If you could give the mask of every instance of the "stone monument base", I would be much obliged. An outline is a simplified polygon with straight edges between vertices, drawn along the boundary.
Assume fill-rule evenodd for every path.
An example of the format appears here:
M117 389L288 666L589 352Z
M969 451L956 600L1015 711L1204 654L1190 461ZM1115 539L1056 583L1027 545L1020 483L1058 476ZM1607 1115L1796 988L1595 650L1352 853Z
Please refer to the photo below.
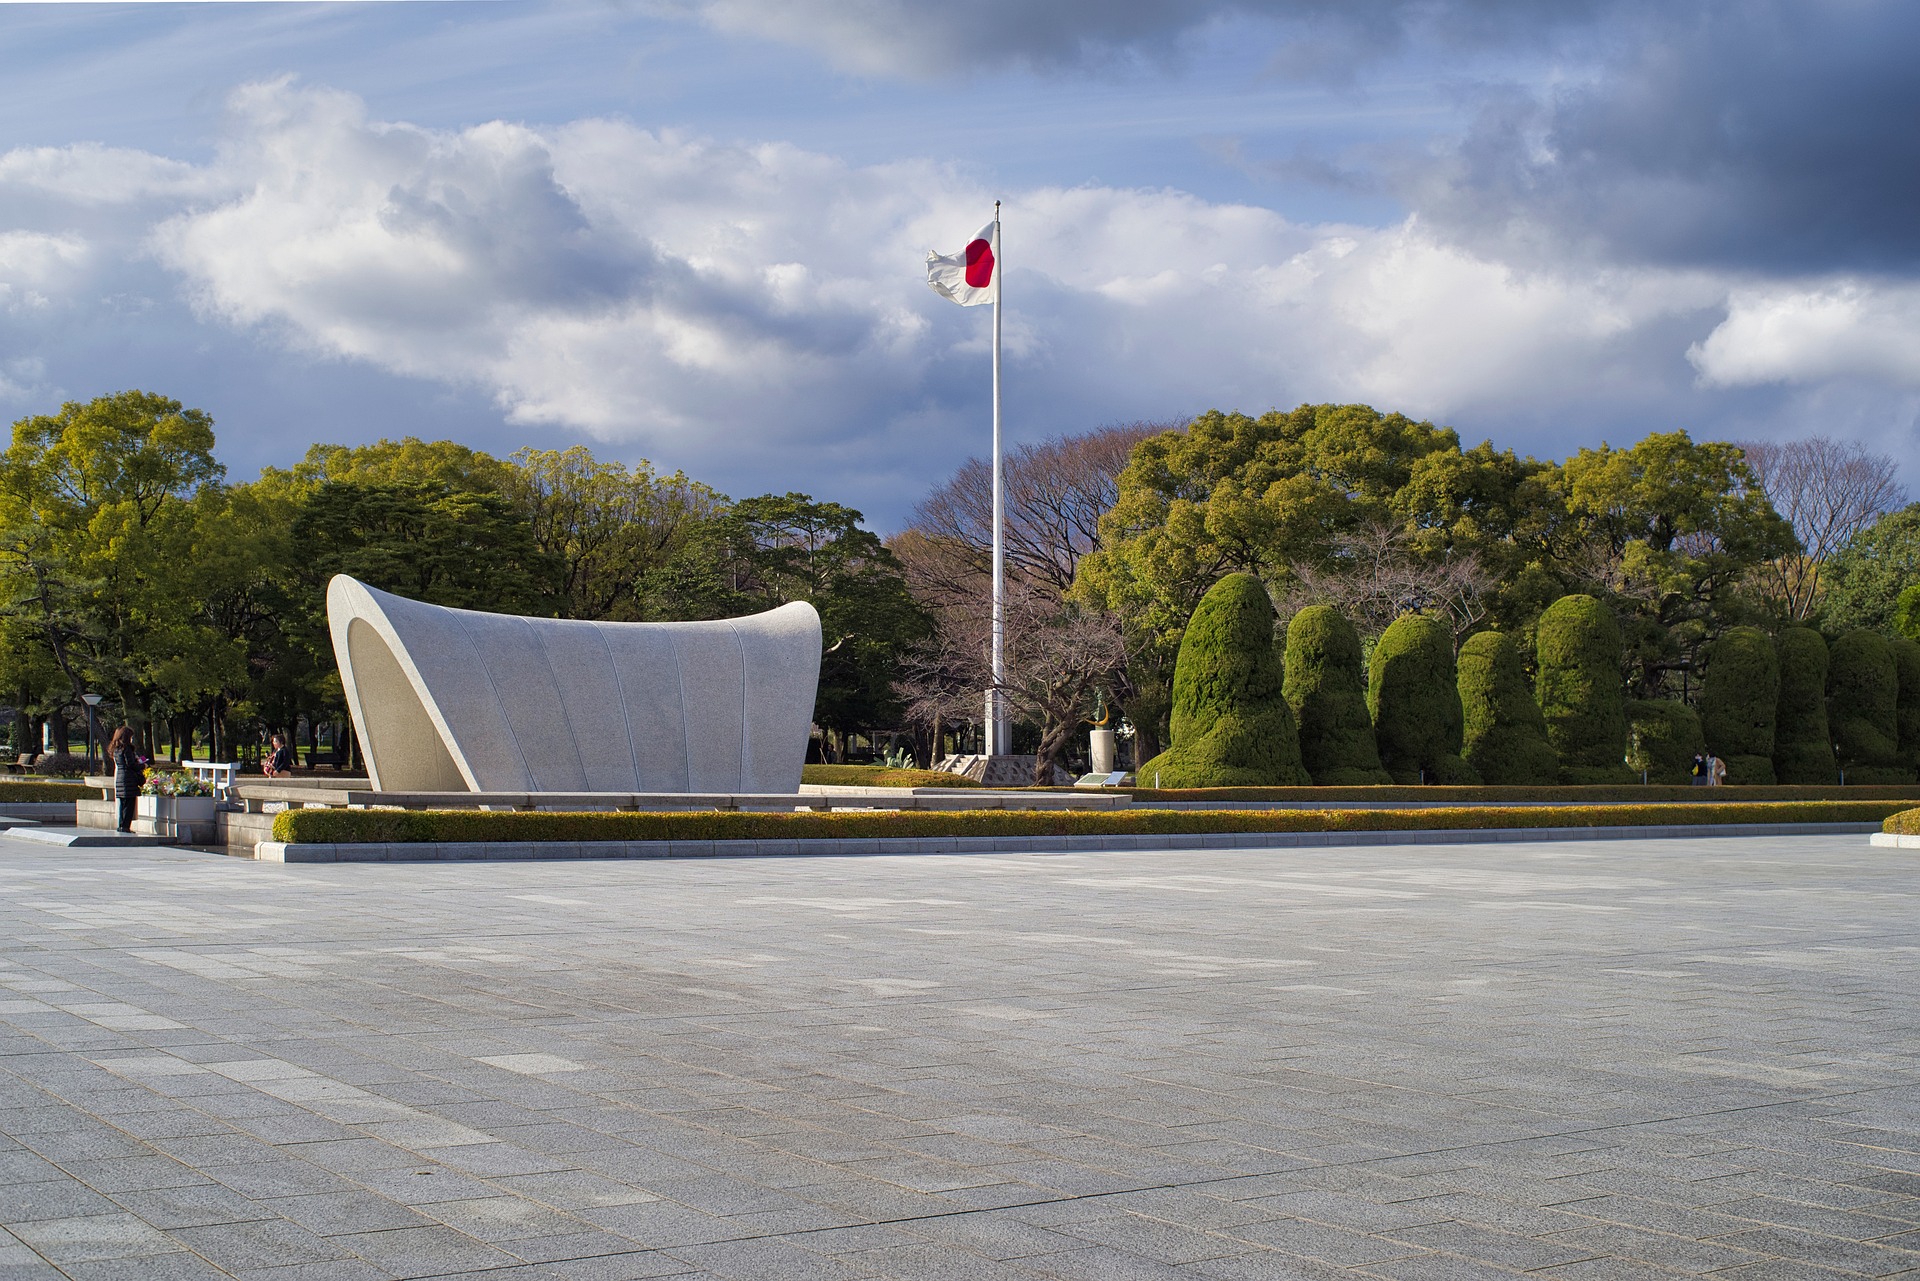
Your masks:
M953 755L941 759L934 767L940 771L964 775L983 787L1006 787L1029 786L1033 784L1036 758L1032 755ZM1053 782L1057 785L1070 785L1074 779L1065 771L1056 765L1053 770Z

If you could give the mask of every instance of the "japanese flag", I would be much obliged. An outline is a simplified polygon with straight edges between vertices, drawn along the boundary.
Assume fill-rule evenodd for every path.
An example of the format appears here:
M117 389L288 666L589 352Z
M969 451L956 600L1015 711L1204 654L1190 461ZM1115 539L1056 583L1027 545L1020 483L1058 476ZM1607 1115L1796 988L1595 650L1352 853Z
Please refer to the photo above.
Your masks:
M948 256L929 251L927 260L928 284L934 291L962 306L978 305L996 302L999 296L999 225L997 219L980 230L960 253Z

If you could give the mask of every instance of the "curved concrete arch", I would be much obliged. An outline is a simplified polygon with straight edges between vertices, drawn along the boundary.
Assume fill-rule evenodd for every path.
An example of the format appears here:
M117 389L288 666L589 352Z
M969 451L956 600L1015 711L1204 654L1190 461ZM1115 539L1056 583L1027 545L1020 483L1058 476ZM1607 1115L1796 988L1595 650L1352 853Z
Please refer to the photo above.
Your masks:
M437 606L392 595L340 574L330 581L327 597L330 631L348 702L375 789L389 791L476 791L793 793L798 790L817 689L822 647L820 620L811 605L797 602L744 618L682 623L616 623L519 617Z

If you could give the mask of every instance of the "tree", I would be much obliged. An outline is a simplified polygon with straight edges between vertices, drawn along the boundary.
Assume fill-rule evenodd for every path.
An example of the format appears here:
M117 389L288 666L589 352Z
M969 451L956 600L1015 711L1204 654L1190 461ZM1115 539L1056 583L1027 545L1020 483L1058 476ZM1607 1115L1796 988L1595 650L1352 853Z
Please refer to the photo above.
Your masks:
M821 614L824 650L815 720L823 729L842 734L894 723L902 710L893 688L905 650L928 636L933 622L908 590L899 562L877 536L863 527L860 511L798 493L760 496L738 501L714 524L708 551L717 556L719 590L711 603L719 615L805 600Z
M1778 657L1779 693L1775 718L1774 773L1781 784L1830 786L1837 781L1837 769L1826 704L1829 659L1827 644L1817 631L1807 627L1783 628L1775 643Z
M1885 632L1891 628L1897 599L1904 589L1920 583L1920 503L1915 503L1883 516L1853 537L1824 567L1825 601L1820 623L1831 633L1856 627Z
M1703 735L1710 751L1724 760L1728 768L1727 782L1735 784L1770 784L1774 782L1775 716L1780 693L1780 671L1773 643L1764 632L1752 627L1736 627L1721 635L1711 647L1699 711Z
M1451 635L1445 624L1429 616L1410 613L1395 621L1380 638L1370 659L1367 700L1383 765L1395 783L1473 784L1481 781L1461 758L1464 725Z
M1458 654L1458 692L1464 720L1462 757L1484 783L1492 785L1550 785L1556 781L1559 762L1546 736L1545 724L1527 681L1525 650L1517 638L1505 632L1480 632L1468 638Z
M632 467L596 461L587 449L577 446L564 451L524 449L515 453L500 479L500 489L527 520L534 544L552 570L538 588L548 610L562 617L624 621L684 618L699 609L684 600L690 583L696 602L711 597L698 583L702 570L696 559L701 538L725 511L725 497L679 472L660 477L645 460Z
M1172 747L1141 764L1136 775L1142 784L1180 788L1230 786L1300 785L1310 781L1301 763L1297 733L1284 694L1283 657L1274 643L1272 602L1257 579L1246 573L1226 576L1203 597L1183 635L1173 683Z
M1632 781L1623 759L1626 737L1625 700L1620 678L1621 638L1611 611L1592 596L1577 594L1560 598L1541 615L1536 631L1536 690L1549 739L1560 761L1560 780L1572 784L1602 784Z
M120 711L145 737L155 664L177 657L192 644L191 601L182 590L181 577L190 567L195 495L219 484L223 470L213 458L212 419L203 412L149 392L127 391L18 421L0 468L0 575L8 617L26 623L65 682L68 707L86 690L111 691ZM56 738L65 740L64 707L53 709Z
M1831 648L1828 681L1828 712L1839 764L1847 780L1855 784L1893 784L1913 781L1900 765L1898 730L1898 667L1891 647L1882 635L1856 628L1840 636Z
M1353 619L1368 640L1376 638L1403 614L1425 611L1444 614L1457 632L1467 632L1485 620L1495 582L1493 574L1471 550L1434 559L1420 555L1415 537L1399 524L1383 521L1366 523L1330 539L1318 561L1290 564L1297 599L1331 606Z
M1912 781L1920 770L1920 642L1903 636L1891 640L1890 646L1895 663L1897 692L1896 707L1896 737L1898 748L1897 765L1905 773L1905 781Z
M1702 647L1728 625L1740 621L1738 588L1754 567L1792 552L1793 529L1774 511L1737 446L1694 442L1683 432L1653 433L1629 449L1581 449L1555 472L1551 482L1564 508L1536 534L1548 571L1570 591L1603 599L1615 612L1623 633L1625 675L1636 692L1651 698L1698 668Z
M1316 785L1372 785L1392 782L1380 760L1366 698L1366 680L1360 640L1353 626L1332 606L1315 605L1296 613L1286 629L1284 659L1284 693L1297 725L1303 765Z
M1778 616L1798 622L1818 614L1822 593L1822 567L1860 532L1904 501L1904 492L1897 479L1897 463L1890 456L1870 452L1857 443L1817 437L1787 442L1738 441L1737 445L1771 505L1793 528L1798 546L1790 552L1756 567L1753 578L1758 591Z
M1706 748L1699 718L1692 707L1676 700L1627 700L1625 709L1629 730L1629 767L1643 772L1644 781L1651 784L1684 785L1690 783L1693 757L1706 753Z

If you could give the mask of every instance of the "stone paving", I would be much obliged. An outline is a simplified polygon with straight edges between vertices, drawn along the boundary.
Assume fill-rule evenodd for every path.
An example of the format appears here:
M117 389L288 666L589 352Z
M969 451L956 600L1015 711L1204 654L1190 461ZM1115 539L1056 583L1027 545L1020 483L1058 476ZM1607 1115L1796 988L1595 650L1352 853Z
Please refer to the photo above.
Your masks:
M925 1279L1576 1278L1892 1276L1920 1270L1920 862L1850 836L1472 846L528 864L284 866L167 850L64 850L0 842L0 1277L551 1278Z

